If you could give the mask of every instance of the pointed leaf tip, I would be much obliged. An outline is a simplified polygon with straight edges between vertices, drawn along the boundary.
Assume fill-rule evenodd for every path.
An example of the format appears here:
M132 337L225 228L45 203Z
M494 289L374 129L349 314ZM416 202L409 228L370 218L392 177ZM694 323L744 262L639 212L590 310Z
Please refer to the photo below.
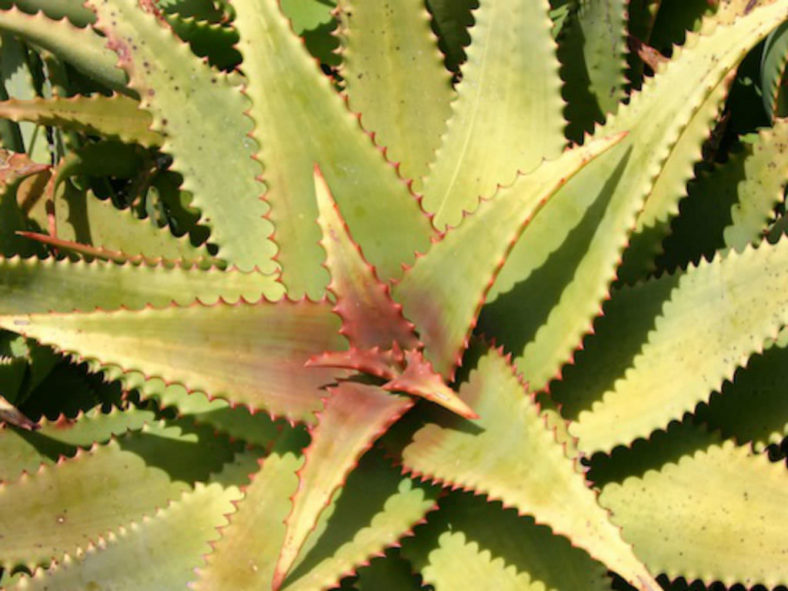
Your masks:
M414 404L409 398L391 395L377 387L350 382L345 382L330 389L331 395L325 400L323 412L319 413L317 426L311 431L312 441L304 452L305 460L302 468L298 471L299 485L292 499L292 509L285 521L286 533L272 579L272 589L279 589L298 556L306 540L314 529L318 519L331 500L336 491L345 484L346 477L357 464L360 458L384 432Z
M467 419L478 419L479 417L453 390L446 385L442 378L433 368L420 351L410 350L405 352L406 367L402 374L391 380L382 386L387 391L401 391L425 398Z
M318 211L318 223L322 231L321 244L326 253L325 265L332 278L327 288L338 298L334 310L343 320L342 334L346 336L352 346L360 349L389 348L394 341L407 350L419 345L411 324L403 318L400 307L391 299L388 287L378 279L374 267L369 264L358 246L354 241L319 167L314 165L315 192Z

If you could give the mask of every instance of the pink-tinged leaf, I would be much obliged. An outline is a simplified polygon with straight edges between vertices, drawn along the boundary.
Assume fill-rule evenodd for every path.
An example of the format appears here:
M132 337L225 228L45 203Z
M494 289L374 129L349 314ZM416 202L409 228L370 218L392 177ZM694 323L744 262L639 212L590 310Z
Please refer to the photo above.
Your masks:
M35 430L39 427L36 423L32 421L14 406L7 401L1 394L0 397L0 423L5 422L26 430Z
M410 350L405 353L406 366L403 372L382 386L385 390L394 391L400 391L425 398L442 406L464 418L475 419L480 418L453 390L446 385L442 377L435 372L430 362L425 360L423 354L419 351Z
M34 162L25 154L12 152L0 149L0 190L20 179L27 177L50 168L49 165Z
M334 310L343 320L342 334L346 336L353 347L367 349L375 347L390 348L394 341L406 349L419 345L411 324L403 318L401 307L391 299L388 286L379 280L374 269L365 259L359 247L352 238L320 169L316 166L314 170L315 189L319 215L318 220L322 233L321 244L326 252L326 267L332 277L328 289L338 298Z
M326 399L324 410L319 414L317 426L311 432L312 442L305 452L305 463L299 471L299 485L292 499L293 509L285 521L286 529L285 539L274 574L273 589L279 588L323 510L328 506L334 493L343 485L348 474L356 465L359 459L386 430L396 420L414 404L409 398L391 395L377 387L351 382L345 382L331 389L331 396Z
M381 378L392 380L403 369L405 357L401 350L397 346L384 351L377 347L370 349L361 350L353 348L347 351L328 351L312 357L306 363L306 367L321 367L344 368L369 374Z
M0 316L0 326L36 339L81 359L95 360L104 365L115 365L126 371L139 371L149 378L160 378L166 382L183 384L189 391L198 391L258 410L264 409L275 415L302 421L313 421L315 411L320 409L324 386L335 382L345 372L320 368L304 369L304 363L316 352L343 348L342 338L338 333L339 323L328 302L280 300L274 303L263 299L253 305L242 300L235 304L219 302L211 307L197 303L187 307L172 306L164 309L120 310L109 312L33 314Z
M419 336L425 347L425 355L433 364L437 373L450 378L459 362L486 296L511 250L531 220L555 192L590 161L619 142L626 134L619 134L613 137L594 140L565 152L557 159L545 162L533 172L520 178L510 187L501 190L493 199L483 201L475 213L465 217L458 227L447 232L442 239L434 243L426 255L418 258L394 289L394 299L402 304L406 318L414 323Z
M610 520L607 512L598 505L595 492L588 486L576 460L569 457L532 397L527 394L510 361L497 350L483 349L477 367L459 390L460 396L482 416L472 427L452 416L439 417L419 429L402 451L402 463L408 471L455 488L470 490L503 502L506 507L516 507L520 513L533 516L537 523L550 526L554 533L562 535L619 574L641 591L657 591L659 587Z

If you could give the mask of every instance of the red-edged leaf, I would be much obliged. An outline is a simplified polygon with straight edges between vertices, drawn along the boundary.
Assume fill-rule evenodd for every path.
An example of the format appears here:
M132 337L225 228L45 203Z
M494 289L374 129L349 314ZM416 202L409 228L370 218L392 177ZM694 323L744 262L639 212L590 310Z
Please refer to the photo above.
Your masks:
M338 298L334 310L343 320L342 334L346 336L352 346L361 349L369 349L375 347L390 348L395 341L405 349L417 347L418 343L411 324L403 318L400 306L391 299L389 288L378 279L374 268L365 259L359 247L353 240L332 196L329 188L317 165L314 172L317 205L319 213L318 222L322 231L321 244L326 252L326 266L332 276L328 289Z
M338 333L339 323L328 302L281 300L275 303L263 299L254 305L241 300L236 305L220 302L212 306L197 303L187 307L174 306L163 309L126 310L0 316L0 326L28 336L83 359L93 359L104 365L115 365L126 371L137 370L149 378L158 377L168 383L181 383L190 391L203 391L211 397L221 397L254 410L262 409L295 420L314 421L313 412L320 409L324 386L332 383L343 371L317 368L304 370L304 363L316 352L343 348L342 338Z
M327 367L351 369L389 380L394 379L399 372L403 369L405 356L396 344L393 348L384 351L377 347L361 350L353 348L347 351L334 351L324 352L309 359L306 364L307 367Z
M405 353L406 367L402 373L383 385L384 389L391 391L402 391L414 395L423 397L442 406L467 419L476 419L480 417L451 389L447 386L440 375L435 372L430 362L425 360L423 354L419 351L410 350Z
M285 521L287 530L284 542L274 574L273 589L279 588L321 513L330 502L334 492L344 484L346 476L355 466L360 458L394 421L412 406L413 402L409 398L390 395L377 387L351 382L345 382L331 389L331 396L326 399L324 410L318 415L318 424L311 432L312 442L305 452L305 463L299 471L299 486L293 497L293 509Z
M426 255L418 258L394 289L394 298L402 304L406 318L413 322L425 347L425 355L433 364L437 372L446 377L451 377L467 345L468 336L475 325L479 312L488 292L510 252L530 221L557 190L588 162L620 141L624 133L610 138L597 139L565 152L557 159L545 162L533 172L518 179L512 186L502 190L491 200L483 201L475 214L465 217L458 227L451 230L432 246Z

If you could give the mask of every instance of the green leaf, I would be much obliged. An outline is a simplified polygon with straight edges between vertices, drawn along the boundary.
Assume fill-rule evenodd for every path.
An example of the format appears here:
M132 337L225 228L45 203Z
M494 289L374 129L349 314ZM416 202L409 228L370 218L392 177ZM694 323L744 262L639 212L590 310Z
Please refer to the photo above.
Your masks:
M709 263L703 262L697 267L691 267L683 274L643 345L624 375L591 408L580 413L577 423L570 426L570 431L578 440L579 449L587 453L611 450L616 444L625 444L638 437L642 437L694 408L699 401L704 400L727 379L731 379L736 368L744 365L752 353L762 351L766 340L775 337L788 320L788 307L783 294L788 294L788 241L783 240L775 246L764 242L757 250L748 247L743 253L730 252Z
M650 471L642 479L630 478L621 485L611 484L604 488L599 501L613 512L613 520L621 525L623 537L632 542L636 551L654 572L664 572L670 580L680 576L689 581L699 579L707 584L719 580L727 587L739 582L752 587L760 583L770 589L788 583L788 566L785 560L786 544L784 533L788 518L788 512L782 500L786 484L786 472L783 462L772 464L764 454L752 456L746 448L738 448L729 442L685 458L677 464L668 464L659 471Z
M15 258L0 258L0 314L8 315L29 313L88 311L98 308L111 310L123 307L127 309L141 309L147 305L161 307L173 302L186 306L197 299L206 304L216 303L220 298L231 304L240 300L257 301L263 296L271 300L277 300L283 296L283 288L274 277L254 272L246 273L235 270L167 268L162 265L120 265L100 261L82 262Z
M698 262L701 256L710 260L715 251L727 247L742 250L748 243L755 244L761 241L768 221L772 218L775 205L783 198L783 191L788 175L788 144L785 139L788 128L788 119L777 119L773 128L761 129L753 143L744 144L741 151L735 154L725 163L713 170L703 174L688 186L688 196L680 203L681 213L672 224L673 233L665 241L665 253L659 262L664 268L673 269L679 266L684 267L690 262Z
M78 27L83 27L95 21L95 15L88 9L83 4L80 0L0 0L0 9L5 10L17 8L32 15L41 12L52 20L59 20L66 18L74 25Z
M770 444L779 444L788 434L788 398L785 394L788 385L787 334L783 330L777 342L762 353L751 357L746 367L737 370L732 380L724 383L719 393L714 393L706 404L701 404L697 410L698 419L706 421L712 429L720 429L725 437L734 437L741 443L752 442L755 448L760 451Z
M264 187L255 179L261 171L260 165L251 158L255 142L248 136L253 123L244 115L248 105L239 88L197 58L152 15L140 9L134 0L113 0L93 5L98 16L97 28L104 33L115 50L120 64L130 76L129 84L142 98L140 106L153 115L153 130L165 133L167 138L161 149L173 155L175 169L184 174L184 188L194 195L193 204L203 212L202 222L211 227L211 240L220 247L220 256L244 270L256 268L263 272L271 272L276 268L272 258L276 247L270 239L274 227L263 217L268 209L260 197ZM207 112L213 113L213 117L205 118Z
M573 142L582 142L584 134L592 132L596 123L604 123L606 116L617 111L619 102L625 97L626 33L627 3L622 0L585 0L578 3L580 8L571 12L559 36L558 56L561 62L561 76L564 81L563 95L567 102L565 113L568 122L566 134Z
M376 142L386 148L386 158L399 163L399 172L406 178L418 180L425 175L439 145L451 111L450 103L453 98L449 72L443 67L442 56L429 26L429 15L425 10L423 0L410 0L394 3L341 0L339 16L342 21L343 57L342 73L350 109L361 114L361 125L374 133Z
M275 590L280 588L309 534L313 530L320 515L329 504L336 490L342 486L348 474L357 464L359 459L386 430L396 420L414 404L409 398L392 395L377 387L346 382L330 390L330 396L326 399L323 410L317 414L317 426L311 430L312 443L304 451L305 460L298 472L299 486L292 498L292 510L285 520L286 532L271 584Z
M427 254L419 257L393 290L395 300L402 304L405 317L414 323L426 350L426 355L440 374L450 377L458 364L487 293L511 248L557 190L592 160L622 140L622 134L612 138L603 138L568 151L552 161L547 161L530 174L520 177L511 187L501 190L495 198L482 202L473 215L466 216L460 225L446 233L441 240L434 242ZM477 236L485 236L485 240L478 240Z
M463 79L457 88L458 97L452 104L453 113L441 146L422 189L424 209L435 214L433 222L438 230L459 223L463 210L474 210L479 197L491 197L500 185L507 186L513 182L518 172L530 172L544 159L557 157L564 143L562 108L555 45L551 36L547 2L500 1L484 4L474 13L476 24L472 30L473 43L468 51L468 61L462 68Z
M52 52L88 76L118 92L129 94L126 84L126 74L116 67L117 58L113 52L106 48L106 40L90 29L80 29L72 25L66 20L53 20L40 13L31 16L15 8L0 12L0 29L21 37L35 47Z
M35 234L27 235L43 242L51 242L56 246L79 252L83 244L85 254L122 262L127 260L168 261L178 261L184 266L200 263L205 264L213 258L203 247L192 245L188 235L174 237L167 227L161 228L150 218L140 219L132 208L122 210L115 207L110 200L99 200L92 191L83 193L67 185L61 199L56 200L57 237ZM117 231L122 226L123 232Z
M517 515L515 510L502 508L500 503L487 501L467 493L461 494L454 492L441 499L440 510L428 516L427 524L417 528L414 537L403 540L403 553L423 575L425 582L435 586L436 590L469 589L553 590L570 591L580 589L588 591L602 591L610 589L605 567L591 559L586 553L572 545L571 540L553 534L547 526L536 524L532 518Z
M327 303L279 301L275 303L262 300L255 305L240 301L235 305L220 303L210 306L199 303L187 307L149 308L138 311L119 310L111 312L10 316L0 317L0 325L15 331L24 330L30 336L80 358L96 360L103 365L117 365L125 371L141 371L147 378L156 377L182 384L189 390L195 390L258 410L264 409L275 415L308 422L314 421L312 413L319 408L323 385L331 383L345 372L318 368L304 369L306 360L317 351L341 349L343 345L337 320Z
M239 500L240 494L236 487L222 489L217 483L206 486L199 484L194 492L185 492L182 497L151 515L143 517L103 535L82 552L67 557L59 563L55 563L46 571L38 570L32 578L25 577L9 590L24 589L44 591L48 589L90 589L97 585L110 585L114 591L134 591L145 588L182 589L194 576L194 568L202 562L202 558L210 549L209 543L218 537L216 528L226 522L225 515L233 510L232 502ZM157 568L149 568L152 563L158 564Z
M490 299L499 298L485 313L479 323L516 355L518 368L528 377L531 388L542 389L571 356L609 292L609 286L631 230L651 188L654 175L659 173L679 135L712 91L740 61L750 47L766 35L788 12L788 2L779 1L756 8L729 26L718 25L713 32L694 37L689 47L667 65L664 72L646 82L642 91L596 132L596 136L629 129L629 135L617 146L586 167L558 191L514 248L492 289ZM691 77L694 84L683 83Z
M111 442L103 446L97 446L87 452L78 452L75 458L63 461L54 466L44 467L32 474L23 474L19 479L0 485L0 515L5 531L15 534L0 538L0 562L5 568L21 564L32 566L75 551L78 547L82 548L108 531L161 507L169 500L176 498L185 490L185 485L173 483L161 470L147 467L143 461L133 453L122 451L117 443Z
M319 166L334 194L353 235L384 280L401 274L400 264L412 261L414 251L426 248L431 231L428 220L404 183L349 112L327 79L308 56L274 3L264 0L236 0L233 5L238 15L236 24L241 35L240 49L244 56L244 71L249 78L247 90L253 103L249 113L257 125L254 133L260 144L259 158L265 166L266 199L271 205L270 218L276 226L276 239L280 249L276 259L282 264L282 280L292 298L306 294L314 298L322 295L329 278L320 266L324 256L317 244L319 237L313 178L314 164Z
M498 350L482 352L477 368L460 388L459 395L482 417L476 422L461 421L455 417L440 417L418 430L402 451L402 464L409 471L452 487L470 490L494 500L501 499L506 507L516 507L521 513L532 515L537 522L548 525L555 533L567 536L573 544L587 551L640 589L657 591L658 586L621 538L617 529L610 523L604 510L597 505L594 492L588 488L577 463L565 455L565 448L556 441L554 431L548 427L533 398L528 396L513 368Z
M69 98L55 97L47 99L37 98L30 100L9 100L0 102L0 116L15 121L29 121L39 124L55 126L88 134L95 134L118 139L125 142L136 143L146 146L159 146L164 140L161 134L150 130L152 120L147 112L139 110L137 101L122 95L116 94L110 97L95 95L90 97L78 96Z
M106 443L111 437L120 435L130 430L139 430L145 422L154 421L154 412L131 409L124 411L114 408L107 414L97 408L71 419L61 415L55 420L41 419L36 433L26 433L7 427L0 429L0 446L3 462L0 480L8 482L19 478L22 472L34 473L43 464L49 465L57 461L61 455L72 456L77 453L78 447L87 448L96 443Z

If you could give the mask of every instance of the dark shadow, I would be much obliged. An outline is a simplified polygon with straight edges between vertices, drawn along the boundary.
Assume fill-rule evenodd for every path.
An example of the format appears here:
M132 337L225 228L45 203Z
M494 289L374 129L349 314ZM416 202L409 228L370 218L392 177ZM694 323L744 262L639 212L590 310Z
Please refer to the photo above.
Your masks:
M612 198L629 160L631 147L621 159L591 206L587 209L580 222L570 233L558 249L552 253L541 267L533 271L527 279L516 284L512 289L484 307L479 319L479 332L496 336L497 345L503 345L505 350L519 355L527 343L533 340L537 331L547 319L551 311L560 300L562 294L573 279L577 267L585 255ZM520 240L528 240L528 229Z

